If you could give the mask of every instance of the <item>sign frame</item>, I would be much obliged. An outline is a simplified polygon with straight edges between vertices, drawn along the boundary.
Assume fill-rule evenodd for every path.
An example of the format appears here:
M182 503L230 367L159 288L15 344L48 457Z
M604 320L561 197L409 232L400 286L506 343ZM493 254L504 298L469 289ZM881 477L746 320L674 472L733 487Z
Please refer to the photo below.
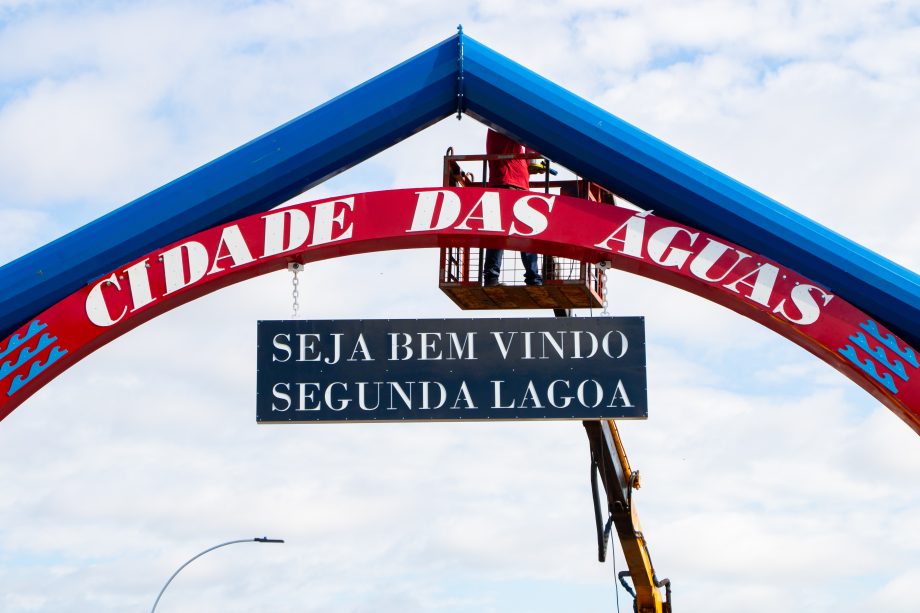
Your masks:
M647 419L648 395L644 316L587 318L473 318L338 320L263 320L258 322L257 423L281 423L408 422Z

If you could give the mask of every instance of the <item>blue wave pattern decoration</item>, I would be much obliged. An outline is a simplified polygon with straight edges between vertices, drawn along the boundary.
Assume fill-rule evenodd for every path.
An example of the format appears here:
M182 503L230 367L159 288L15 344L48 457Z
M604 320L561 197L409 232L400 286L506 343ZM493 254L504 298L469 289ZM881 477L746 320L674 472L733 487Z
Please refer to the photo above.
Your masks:
M13 378L6 395L11 396L67 353L66 349L54 345L58 338L42 331L46 329L48 325L36 320L31 321L25 333L13 335L5 348L0 349L0 360L4 360L0 365L0 382L5 379L14 372L31 362L27 376L18 375ZM50 351L43 362L37 357L50 347ZM33 340L42 332L34 346ZM19 353L12 357L18 349ZM11 359L5 360L9 355Z
M859 326L880 344L873 347L868 337L862 331L849 338L856 346L868 355L868 359L862 360L854 346L849 344L837 351L895 395L898 392L893 374L903 381L909 381L908 372L905 363L915 369L920 368L920 363L914 351L909 347L900 347L895 337L890 334L882 335L877 323L870 319ZM888 372L879 372L879 366L884 367ZM892 352L894 356L889 356L888 351Z
M23 336L16 334L12 336L6 349L0 351L0 361L37 334L46 328L48 325L40 323L37 319L30 323L28 328Z

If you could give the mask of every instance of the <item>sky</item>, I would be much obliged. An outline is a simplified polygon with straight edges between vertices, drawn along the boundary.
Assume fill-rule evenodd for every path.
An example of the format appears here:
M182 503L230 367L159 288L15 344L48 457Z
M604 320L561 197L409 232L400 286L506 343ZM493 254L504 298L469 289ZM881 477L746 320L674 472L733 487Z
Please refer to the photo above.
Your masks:
M466 34L670 144L911 270L920 270L916 143L920 142L920 2L857 0L783 2L590 0L506 2L120 2L0 0L0 264L6 263L182 175L454 34L461 22ZM0 612L146 611L172 572L197 553L220 542L265 535L286 540L284 545L239 544L211 552L182 571L163 596L158 611L528 612L631 610L631 601L613 579L626 566L616 545L615 565L597 563L587 441L579 422L258 426L255 421L255 321L291 315L291 276L284 270L223 289L154 319L93 354L49 384L0 424ZM646 317L650 419L621 424L621 435L644 486L633 496L658 575L671 578L676 611L914 611L920 572L920 440L903 422L832 368L758 324L700 298L628 273L612 272L610 313ZM422 250L349 257L310 265L301 276L301 316L310 319L465 317L437 288L437 252ZM300 196L299 202L355 192L439 184L442 152L481 153L486 128L468 117L445 120Z

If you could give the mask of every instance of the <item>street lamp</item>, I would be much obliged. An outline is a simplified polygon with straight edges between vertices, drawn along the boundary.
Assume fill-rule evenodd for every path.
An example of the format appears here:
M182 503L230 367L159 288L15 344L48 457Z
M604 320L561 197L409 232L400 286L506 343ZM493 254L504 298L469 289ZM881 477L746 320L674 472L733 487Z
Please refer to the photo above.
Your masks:
M258 538L234 540L216 545L201 552L190 559L177 569L169 579L160 591L150 613L155 613L157 605L165 590L178 573L196 559L211 551L221 547L233 544L250 542L267 543L284 543L283 539L270 539L266 537L256 537Z

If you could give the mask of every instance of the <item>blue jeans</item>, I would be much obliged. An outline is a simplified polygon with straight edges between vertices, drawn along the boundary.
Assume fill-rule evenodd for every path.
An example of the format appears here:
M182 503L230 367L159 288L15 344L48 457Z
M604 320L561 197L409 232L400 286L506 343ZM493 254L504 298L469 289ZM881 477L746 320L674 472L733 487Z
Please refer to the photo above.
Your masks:
M503 250L486 249L483 267L483 280L487 282L492 281L497 281L500 274L503 257ZM534 253L521 252L520 255L524 270L524 277L526 285L542 285L543 280L538 267L538 256Z

